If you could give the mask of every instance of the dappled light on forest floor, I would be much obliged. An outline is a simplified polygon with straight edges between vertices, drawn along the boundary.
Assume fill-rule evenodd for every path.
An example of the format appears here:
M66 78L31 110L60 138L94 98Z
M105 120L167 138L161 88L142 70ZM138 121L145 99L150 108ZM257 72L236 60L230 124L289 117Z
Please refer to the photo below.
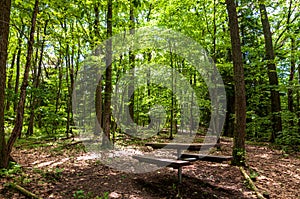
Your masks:
M108 195L111 198L177 198L175 197L189 198L256 198L255 194L247 185L243 176L238 167L231 166L226 163L214 163L199 161L183 168L183 183L178 185L177 174L177 170L170 168L162 168L152 172L136 174L119 171L106 166L100 161L97 154L87 153L78 146L69 147L62 150L56 150L56 146L47 146L36 149L32 149L14 150L13 156L23 168L23 173L16 174L15 177L2 178L0 182L16 181L27 189L44 198L54 198L56 199L73 198L76 193L83 193L92 197ZM299 197L298 190L300 179L300 160L292 155L288 156L283 156L281 152L267 147L263 147L247 145L247 161L250 167L246 170L254 181L260 192L270 196L270 198L295 198ZM220 152L212 149L213 154L226 155L230 155L231 141L223 142ZM0 189L0 198L8 197L22 198L21 194L10 191L1 186ZM126 152L120 152L119 156L125 156L129 154L148 154L141 148L136 147ZM159 155L166 155L167 153L174 155L170 149ZM132 164L138 163L133 160Z

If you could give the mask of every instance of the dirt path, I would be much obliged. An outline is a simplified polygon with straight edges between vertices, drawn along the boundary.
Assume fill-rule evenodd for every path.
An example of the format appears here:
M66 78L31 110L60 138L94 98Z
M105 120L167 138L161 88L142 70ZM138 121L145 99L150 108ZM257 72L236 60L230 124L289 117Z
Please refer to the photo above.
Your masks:
M249 189L241 173L238 168L227 164L212 163L199 161L183 169L183 183L178 186L177 179L177 171L170 168L166 168L160 169L154 172L139 174L127 173L114 170L104 165L89 154L78 150L78 146L73 148L57 152L53 152L50 147L36 149L18 150L14 151L13 157L22 165L24 173L21 175L16 174L14 179L10 178L2 178L0 181L0 198L26 198L18 193L9 190L3 187L3 183L10 181L16 181L29 190L44 198L80 198L80 196L87 198L96 198L96 196L104 198L219 198L256 198L255 193ZM255 184L259 188L260 192L271 198L300 198L299 192L300 182L300 161L299 156L285 156L279 151L273 150L267 147L262 147L247 145L248 164L257 175ZM231 141L223 142L222 152L215 151L215 154L220 153L224 155L231 155Z

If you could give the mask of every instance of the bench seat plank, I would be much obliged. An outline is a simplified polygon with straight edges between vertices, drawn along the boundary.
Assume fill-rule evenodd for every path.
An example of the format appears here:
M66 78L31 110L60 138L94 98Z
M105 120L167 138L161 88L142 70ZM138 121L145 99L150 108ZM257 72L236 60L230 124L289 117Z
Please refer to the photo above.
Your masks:
M157 165L158 166L165 166L175 168L177 169L183 166L186 166L192 164L188 161L182 160L171 159L163 158L150 157L140 156L131 156L134 158L140 161L140 162L144 162Z
M220 163L224 161L228 161L232 160L233 157L231 156L224 156L208 155L204 155L192 153L183 153L182 155L181 153L180 159L182 160L194 158L194 160L189 160L192 161L204 161L215 162Z
M192 150L196 151L202 149L208 149L212 147L217 147L221 145L217 143L146 143L145 146L150 146L154 149L159 149L163 148L168 149L181 149Z

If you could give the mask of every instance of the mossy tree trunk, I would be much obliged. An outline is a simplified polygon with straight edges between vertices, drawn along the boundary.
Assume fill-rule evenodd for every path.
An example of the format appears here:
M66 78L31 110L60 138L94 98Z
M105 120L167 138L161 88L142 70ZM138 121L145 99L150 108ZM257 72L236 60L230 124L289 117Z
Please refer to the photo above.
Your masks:
M233 0L226 0L227 9L229 18L229 22L231 42L232 50L232 55L234 71L235 95L235 120L234 137L233 160L233 165L245 165L245 146L246 124L246 104L244 74L243 62L242 58L241 45L239 34L238 20L237 17L236 6Z
M10 17L11 1L9 0L1 0L0 3L0 168L5 168L8 166L9 156L8 149L6 144L5 135L4 123L5 109L5 99L6 71L6 67L8 52L7 53L8 47L9 25L10 21Z

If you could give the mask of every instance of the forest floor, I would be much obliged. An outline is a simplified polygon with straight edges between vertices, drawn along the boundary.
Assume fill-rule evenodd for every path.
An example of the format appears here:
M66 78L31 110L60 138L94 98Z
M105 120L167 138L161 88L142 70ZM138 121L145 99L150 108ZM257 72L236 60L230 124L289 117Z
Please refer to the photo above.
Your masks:
M170 168L163 168L153 172L136 174L123 172L107 167L98 160L91 157L89 153L84 152L82 144L67 144L65 143L58 145L56 141L51 144L47 142L42 146L32 148L23 146L15 148L12 155L21 167L17 167L8 174L2 175L0 179L0 198L27 198L18 192L13 190L6 185L10 182L17 183L26 189L43 198L60 198L64 199L73 198L129 198L133 199L141 198L145 199L156 198L247 198L256 198L256 194L249 187L238 167L232 166L227 163L213 163L201 161L194 162L191 166L187 166L183 168L183 180L182 184L177 184L177 171ZM246 169L248 173L253 179L255 184L260 192L267 198L275 198L290 199L300 198L299 188L300 186L300 153L286 154L279 150L277 150L265 143L263 147L251 144L247 144L247 163L249 167ZM213 151L214 154L231 155L232 140L228 138L221 140L222 146L220 151ZM137 149L146 153L146 149L142 147L137 147Z

